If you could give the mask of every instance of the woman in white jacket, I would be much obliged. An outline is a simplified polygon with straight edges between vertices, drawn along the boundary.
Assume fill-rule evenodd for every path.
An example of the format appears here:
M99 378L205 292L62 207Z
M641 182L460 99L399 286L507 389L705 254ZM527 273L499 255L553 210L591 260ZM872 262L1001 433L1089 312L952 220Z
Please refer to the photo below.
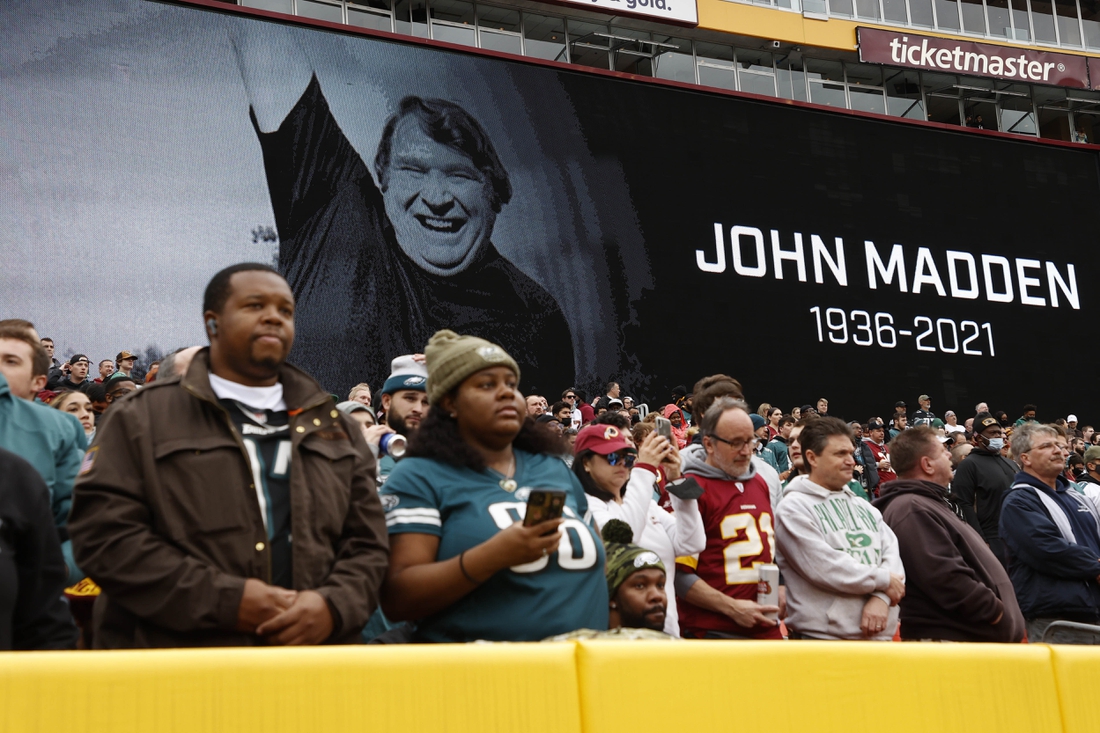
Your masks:
M666 592L668 600L664 632L679 637L679 629L675 593L675 557L700 553L706 546L706 536L696 500L671 496L672 514L659 507L653 496L659 468L670 482L680 479L680 455L668 438L652 433L636 449L626 433L612 425L590 425L580 431L576 439L573 469L589 497L589 509L600 528L611 519L619 519L627 523L633 531L633 543L657 554L666 568Z

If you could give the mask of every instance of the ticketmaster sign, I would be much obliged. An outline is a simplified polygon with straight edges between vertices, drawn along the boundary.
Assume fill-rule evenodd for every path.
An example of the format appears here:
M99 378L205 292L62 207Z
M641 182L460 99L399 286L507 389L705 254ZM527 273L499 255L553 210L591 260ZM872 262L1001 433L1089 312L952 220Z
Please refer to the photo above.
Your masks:
M918 35L901 31L890 31L860 27L857 31L860 59L865 62L982 76L1017 82L1045 84L1090 89L1086 58L1081 56Z

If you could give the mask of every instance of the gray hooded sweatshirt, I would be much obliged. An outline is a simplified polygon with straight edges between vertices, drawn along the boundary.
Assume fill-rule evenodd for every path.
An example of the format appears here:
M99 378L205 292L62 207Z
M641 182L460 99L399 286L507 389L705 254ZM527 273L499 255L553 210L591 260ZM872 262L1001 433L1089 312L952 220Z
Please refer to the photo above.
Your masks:
M754 455L751 460L749 471L741 476L730 476L720 469L706 463L707 454L704 446L697 444L691 444L681 451L683 473L692 473L706 477L729 481L746 481L759 473L768 485L773 511L781 496L781 485L778 473L763 460Z
M889 604L885 591L889 586L891 573L904 575L897 539L876 508L849 490L832 491L811 481L805 476L798 476L786 486L781 504L774 508L777 558L787 589L787 628L811 638L865 640L860 628L863 607L873 594ZM893 638L898 625L899 607L891 605L885 629L871 639L888 641Z

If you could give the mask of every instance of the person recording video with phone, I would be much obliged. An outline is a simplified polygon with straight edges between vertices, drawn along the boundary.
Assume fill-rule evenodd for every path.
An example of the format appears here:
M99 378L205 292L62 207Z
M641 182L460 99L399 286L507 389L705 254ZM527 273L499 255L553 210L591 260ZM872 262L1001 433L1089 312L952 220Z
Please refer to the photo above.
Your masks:
M696 499L702 492L695 480L681 481L681 461L679 453L667 434L660 434L661 428L645 437L637 449L628 433L612 425L596 424L581 429L575 441L573 470L588 497L593 518L602 528L611 520L624 520L633 532L631 542L656 554L665 568L664 590L667 597L668 612L664 619L664 632L679 637L679 627L674 588L676 557L700 553L706 546L705 530ZM653 497L653 488L662 473L668 482L667 488L674 510L672 514L659 507Z
M604 630L609 622L603 544L593 529L581 519L588 511L585 491L558 456L560 442L526 418L525 398L519 391L520 370L514 359L499 345L444 329L434 334L425 349L429 411L409 443L407 455L393 470L382 490L391 542L391 564L382 592L382 606L388 618L416 622L415 640L428 642L507 641L536 640L582 628ZM528 497L559 497L539 505L552 516L560 507L561 517L524 526Z

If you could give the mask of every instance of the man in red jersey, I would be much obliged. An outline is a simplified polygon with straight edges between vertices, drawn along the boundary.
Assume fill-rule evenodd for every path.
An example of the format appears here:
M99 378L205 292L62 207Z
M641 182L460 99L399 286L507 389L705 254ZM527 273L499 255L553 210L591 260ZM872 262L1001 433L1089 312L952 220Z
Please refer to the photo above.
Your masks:
M875 461L879 479L878 485L868 488L868 493L873 497L878 495L878 486L897 479L897 475L892 469L889 456L889 451L885 442L885 424L875 419L869 421L867 434L863 439L863 443L870 451Z
M689 445L682 453L685 477L694 479L705 491L698 500L707 536L707 546L698 556L677 558L677 595L685 601L679 606L681 634L684 638L737 639L780 639L781 635L775 617L779 607L756 604L759 565L774 562L774 537L769 484L757 471L752 459L755 440L748 404L730 397L720 397L706 411L701 421L702 444Z

